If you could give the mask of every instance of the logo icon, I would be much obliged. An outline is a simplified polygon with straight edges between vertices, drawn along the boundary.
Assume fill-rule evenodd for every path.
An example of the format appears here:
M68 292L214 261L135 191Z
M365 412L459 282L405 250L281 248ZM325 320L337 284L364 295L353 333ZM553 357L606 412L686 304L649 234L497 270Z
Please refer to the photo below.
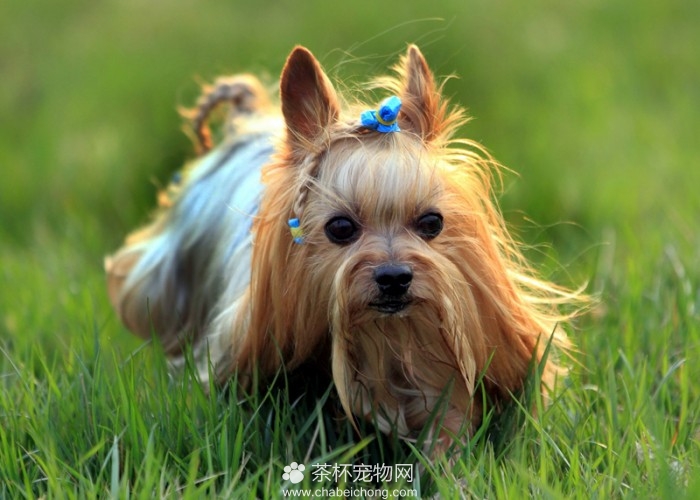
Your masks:
M284 472L282 476L283 480L289 480L292 484L296 484L302 481L304 477L303 471L305 470L305 466L296 462L293 462L289 465L284 467Z

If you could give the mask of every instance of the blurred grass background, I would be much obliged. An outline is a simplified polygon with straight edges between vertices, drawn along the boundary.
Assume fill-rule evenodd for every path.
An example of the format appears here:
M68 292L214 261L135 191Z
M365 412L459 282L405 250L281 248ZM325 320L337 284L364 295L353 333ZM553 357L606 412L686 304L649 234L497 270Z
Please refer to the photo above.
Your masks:
M464 132L483 143L505 164L523 176L506 178L505 210L521 210L542 226L569 221L580 224L596 242L601 227L657 229L667 220L698 212L699 148L697 139L700 66L697 55L700 9L692 2L554 2L462 1L395 3L364 1L335 4L320 1L294 2L209 2L107 1L92 4L78 1L44 2L3 2L0 59L1 159L4 179L0 192L3 237L28 245L42 226L55 230L75 220L88 221L111 236L112 246L152 203L152 180L179 166L192 149L181 131L176 107L191 105L198 92L198 82L223 73L250 70L276 77L293 43L307 44L336 77L362 80L366 74L382 73L410 41L421 45L437 75L459 75L447 84L447 91L476 118Z
M58 2L5 0L0 7L0 345L5 352L3 379L11 382L9 362L40 373L37 363L72 373L77 353L100 341L125 357L139 342L127 335L107 306L101 258L118 247L128 230L145 221L156 190L194 151L183 132L177 107L193 105L201 83L226 73L254 71L274 82L292 45L308 45L334 78L354 82L385 72L410 42L418 43L437 76L458 75L447 83L445 91L474 115L463 134L482 143L513 172L505 175L501 206L523 241L550 244L531 254L554 276L572 285L589 279L591 291L601 294L601 306L581 324L574 341L582 348L585 369L605 360L617 367L616 351L664 371L678 357L697 359L700 258L700 137L700 4L692 1L463 1L419 2L239 1L62 0ZM696 445L692 427L685 432ZM557 268L548 254L563 264ZM700 374L691 362L696 381Z

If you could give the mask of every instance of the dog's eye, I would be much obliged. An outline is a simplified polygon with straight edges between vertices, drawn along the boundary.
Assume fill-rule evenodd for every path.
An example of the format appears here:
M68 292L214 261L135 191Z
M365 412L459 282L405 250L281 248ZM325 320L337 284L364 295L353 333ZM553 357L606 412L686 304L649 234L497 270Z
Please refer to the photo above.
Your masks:
M341 245L351 243L358 239L360 231L354 221L346 217L340 216L331 219L325 226L325 234L331 242Z
M426 240L431 240L439 235L443 228L443 218L441 214L432 212L421 216L416 222L416 230L421 237Z

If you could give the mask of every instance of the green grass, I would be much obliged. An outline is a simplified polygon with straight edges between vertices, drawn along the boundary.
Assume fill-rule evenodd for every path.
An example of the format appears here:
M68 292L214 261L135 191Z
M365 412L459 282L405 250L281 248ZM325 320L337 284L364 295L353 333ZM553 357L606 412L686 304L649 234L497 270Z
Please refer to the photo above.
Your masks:
M399 484L439 498L698 498L700 494L700 250L700 167L700 85L700 9L692 1L490 2L297 2L141 2L7 1L0 8L0 427L0 498L279 498L283 467L293 460L303 463L423 463L415 482ZM578 363L554 404L534 417L516 407L474 437L455 464L426 464L420 451L368 431L363 441L335 413L334 394L319 386L312 396L300 397L298 379L280 378L276 387L242 400L228 388L207 398L189 378L170 379L159 349L138 342L118 323L106 299L101 261L150 210L155 188L193 154L175 109L194 102L199 82L223 73L251 69L274 78L293 43L307 44L335 77L356 81L385 70L410 41L419 43L438 75L458 74L445 88L477 118L465 127L464 134L481 142L518 175L506 174L500 206L546 276L569 285L587 281L600 302L576 324L572 337L579 350Z

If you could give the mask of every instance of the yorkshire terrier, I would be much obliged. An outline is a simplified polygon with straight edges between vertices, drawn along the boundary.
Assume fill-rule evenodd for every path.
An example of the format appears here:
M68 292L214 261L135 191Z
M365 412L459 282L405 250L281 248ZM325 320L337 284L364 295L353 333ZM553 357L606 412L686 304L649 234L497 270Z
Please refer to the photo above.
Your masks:
M221 79L206 91L191 116L198 143L205 153L184 169L160 196L160 209L152 223L130 235L122 248L106 260L109 298L126 327L143 338L158 337L175 368L185 364L185 346L190 344L202 383L207 384L211 375L221 384L235 375L244 389L256 375L269 378L281 368L292 370L309 361L329 366L341 404L348 416L371 420L384 432L414 439L428 425L429 440L442 449L474 430L488 409L498 408L523 387L531 366L540 364L543 391L548 392L564 369L549 352L548 345L566 353L568 343L560 324L571 317L560 309L578 296L536 277L508 232L492 197L492 179L499 166L475 141L453 138L466 119L465 112L447 103L419 48L411 45L391 76L375 80L370 89L388 98L374 111L340 98L316 58L304 47L295 48L286 61L280 80L280 114L260 81L248 74ZM223 101L231 105L224 138L214 149L207 121L212 110Z

